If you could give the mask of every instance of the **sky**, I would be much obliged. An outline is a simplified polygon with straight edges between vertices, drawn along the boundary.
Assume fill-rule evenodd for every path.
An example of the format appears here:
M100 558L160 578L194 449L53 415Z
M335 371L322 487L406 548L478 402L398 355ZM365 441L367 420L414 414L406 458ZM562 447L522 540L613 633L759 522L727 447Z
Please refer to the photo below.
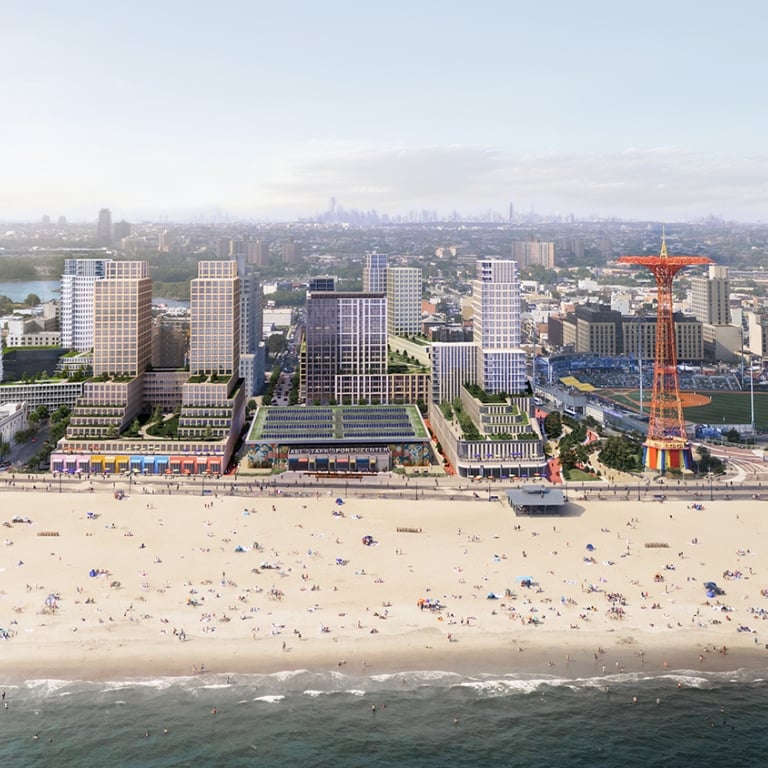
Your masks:
M326 211L333 196L342 207L400 215L419 208L481 216L488 211L552 214L680 221L711 215L742 221L768 221L768 101L765 96L767 4L759 0L645 0L641 3L601 0L526 2L515 0L143 0L100 2L90 0L3 0L0 55L0 219L38 221L43 214L92 221L103 206L112 209L113 220L186 220L220 210L230 217L261 221L294 219Z

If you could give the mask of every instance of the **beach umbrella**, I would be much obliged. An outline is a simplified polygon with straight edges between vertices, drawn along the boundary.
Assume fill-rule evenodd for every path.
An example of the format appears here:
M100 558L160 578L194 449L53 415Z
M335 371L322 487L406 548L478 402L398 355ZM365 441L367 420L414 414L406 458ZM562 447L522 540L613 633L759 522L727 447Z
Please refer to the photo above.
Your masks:
M591 544L587 544L586 547L587 550L591 552L594 551L595 547Z

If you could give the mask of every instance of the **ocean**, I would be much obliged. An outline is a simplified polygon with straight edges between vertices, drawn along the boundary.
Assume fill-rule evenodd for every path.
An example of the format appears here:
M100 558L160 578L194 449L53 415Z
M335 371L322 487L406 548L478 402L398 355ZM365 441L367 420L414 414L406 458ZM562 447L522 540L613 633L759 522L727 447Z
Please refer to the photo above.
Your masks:
M0 759L8 766L133 766L166 768L187 766L352 767L392 766L416 768L502 766L533 768L559 766L656 767L763 766L768 764L768 744L765 727L768 710L768 681L751 673L708 674L680 672L656 676L629 674L578 680L517 676L463 676L437 672L358 677L335 672L319 674L298 671L267 675L215 675L118 682L73 682L38 680L4 687L6 708L0 714Z

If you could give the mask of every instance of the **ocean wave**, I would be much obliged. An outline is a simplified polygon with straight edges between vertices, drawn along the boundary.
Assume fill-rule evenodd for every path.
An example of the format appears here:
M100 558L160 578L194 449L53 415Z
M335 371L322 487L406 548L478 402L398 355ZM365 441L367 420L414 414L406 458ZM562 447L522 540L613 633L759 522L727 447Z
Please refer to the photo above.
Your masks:
M679 687L696 688L703 689L712 687L713 681L717 682L718 675L716 673L708 678L701 675L701 673L685 670L679 670L674 673L661 675L656 679L661 680L668 680L674 683ZM721 678L724 683L726 678Z
M468 689L483 697L494 697L521 694L530 694L538 692L543 685L550 685L557 682L549 679L533 678L529 679L523 678L492 678L488 679L474 679L462 681L453 687L463 689Z
M268 674L258 673L222 675L212 674L179 677L137 678L107 681L75 681L50 678L29 680L4 686L9 698L27 696L33 700L51 697L72 697L78 695L106 695L110 703L128 698L127 694L158 694L170 689L193 699L213 691L237 690L237 697L249 702L252 698L299 696L310 698L334 694L357 697L394 692L424 696L440 691L471 694L481 698L528 695L550 690L583 691L631 689L674 686L688 688L706 689L735 685L766 685L766 670L745 668L724 672L710 672L703 670L667 670L662 673L643 671L579 678L572 678L542 674L518 673L464 675L442 670L412 670L368 676L363 674L350 675L334 669L320 672L304 670L290 670Z
M302 669L297 670L288 670L275 672L265 676L281 682L286 682L301 676L309 674L308 670Z
M450 686L464 679L464 676L458 673L436 670L414 670L370 676L370 680L378 685L387 686L391 683L396 683L398 688L407 687L416 687L421 685L438 686Z
M259 702L273 704L277 704L286 699L285 695L264 695L262 696L256 697L252 700L255 702Z
M137 689L147 689L164 690L176 684L180 678L164 677L156 678L135 678L128 680L107 681L101 684L103 692L110 692Z
M34 695L47 696L58 694L62 691L78 684L71 681L51 678L35 679L27 680L21 685L17 686L17 690L24 690Z

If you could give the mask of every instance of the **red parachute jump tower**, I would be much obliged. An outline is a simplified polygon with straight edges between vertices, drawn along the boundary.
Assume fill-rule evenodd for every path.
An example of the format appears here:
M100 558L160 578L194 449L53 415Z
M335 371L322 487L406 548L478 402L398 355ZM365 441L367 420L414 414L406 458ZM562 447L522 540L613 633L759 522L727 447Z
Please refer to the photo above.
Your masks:
M660 256L623 256L618 259L619 263L640 265L650 270L655 276L657 287L657 311L656 340L652 395L647 438L644 444L644 465L647 470L659 471L691 469L693 465L691 447L687 438L678 382L677 357L673 311L672 282L677 272L686 266L712 263L710 258L699 256L669 256L663 235Z

